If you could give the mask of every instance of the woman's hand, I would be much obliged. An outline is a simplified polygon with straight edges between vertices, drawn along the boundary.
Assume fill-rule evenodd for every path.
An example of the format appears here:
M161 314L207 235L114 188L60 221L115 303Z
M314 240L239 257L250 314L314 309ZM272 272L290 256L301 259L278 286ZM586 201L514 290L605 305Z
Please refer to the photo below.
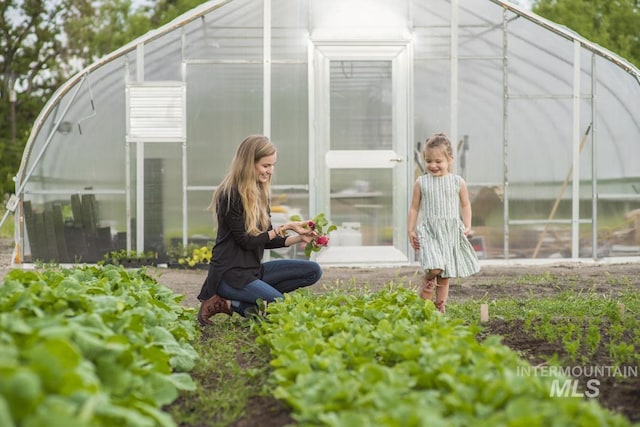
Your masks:
M316 238L316 234L315 232L312 234L302 234L298 235L300 242L302 242L306 244L312 241Z
M306 242L310 241L318 235L312 228L308 226L308 221L294 221L287 223L283 226L285 230L289 230L293 231L299 235L303 237L309 237L309 240L306 240Z

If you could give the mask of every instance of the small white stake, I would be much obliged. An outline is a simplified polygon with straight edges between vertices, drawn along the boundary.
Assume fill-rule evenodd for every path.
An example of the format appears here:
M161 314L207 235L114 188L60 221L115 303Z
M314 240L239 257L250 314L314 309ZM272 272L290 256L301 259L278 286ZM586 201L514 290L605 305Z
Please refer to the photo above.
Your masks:
M489 319L489 313L488 304L481 304L480 307L480 319L481 323L484 323L488 321Z

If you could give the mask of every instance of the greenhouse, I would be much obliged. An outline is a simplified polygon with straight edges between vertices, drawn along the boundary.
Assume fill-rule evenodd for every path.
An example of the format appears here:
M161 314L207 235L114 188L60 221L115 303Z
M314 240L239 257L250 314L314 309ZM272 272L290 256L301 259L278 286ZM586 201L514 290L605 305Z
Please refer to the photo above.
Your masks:
M312 256L325 265L410 264L416 259L407 237L407 219L413 182L424 171L418 150L433 132L446 132L455 144L456 171L468 183L473 209L473 245L481 259L593 259L640 256L640 71L629 62L566 29L509 2L494 0L216 0L207 2L91 64L61 86L45 106L33 126L16 179L16 192L7 205L16 223L14 263L49 262L96 262L112 251L151 252L167 263L178 249L213 243L216 225L208 208L214 190L225 174L237 146L248 134L267 134L279 149L272 190L272 221L277 225L295 214L310 218L322 212L339 229L332 233L330 247ZM304 257L299 247L271 252L270 257Z

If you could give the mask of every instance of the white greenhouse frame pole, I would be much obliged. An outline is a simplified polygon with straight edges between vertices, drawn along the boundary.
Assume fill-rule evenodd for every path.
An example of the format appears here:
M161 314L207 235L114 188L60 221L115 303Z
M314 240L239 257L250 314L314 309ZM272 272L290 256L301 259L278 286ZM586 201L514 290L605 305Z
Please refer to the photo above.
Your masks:
M325 203L322 199L322 194L318 189L329 183L319 183L319 177L321 168L319 164L320 161L315 154L319 151L322 141L325 137L325 133L323 128L319 128L319 124L316 120L316 114L328 114L323 105L320 104L318 94L316 89L319 79L323 78L322 73L316 73L317 62L321 59L317 57L316 46L314 42L310 37L307 44L308 62L308 108L309 126L308 130L309 148L309 180L310 184L309 193L309 213L318 212L319 206L328 205L328 201Z
M141 254L144 250L144 171L144 141L137 141L136 144L136 228L136 251ZM144 82L144 43L137 44L136 55L136 80L139 84Z
M598 231L598 204L597 189L598 185L597 176L597 171L596 144L597 138L596 134L597 128L596 118L597 100L597 68L596 55L592 52L591 59L591 122L592 126L591 131L591 165L592 187L592 212L591 216L592 226L592 257L594 260L598 258Z
M271 0L264 0L263 7L263 134L271 139L271 87L272 83L271 64L271 44L272 30ZM265 251L263 258L266 262L271 259L270 251Z
M458 27L459 23L458 16L459 3L458 0L451 0L450 45L450 103L451 107L450 114L450 127L449 136L453 144L457 144L458 126L458 94L459 90L458 83L459 66L458 49Z
M503 86L503 235L503 255L505 259L509 259L509 186L508 173L509 169L508 164L508 139L509 135L508 118L510 94L509 91L508 66L508 27L507 10L503 9L503 24L502 28L503 34L503 52L502 56Z
M580 184L580 161L581 141L580 118L580 103L581 99L580 95L581 73L581 43L574 39L573 46L573 105L573 127L572 138L573 156L572 211L571 232L572 230L572 258L575 259L579 258L579 224Z
M186 248L188 244L188 171L187 173L188 165L187 157L188 153L187 146L187 139L185 137L182 143L182 242L183 248ZM185 50L186 42L186 36L184 25L181 29L181 56L182 60L181 67L181 74L182 80L185 85L187 84L187 70ZM185 110L186 112L186 95L185 97Z
M130 103L128 93L129 89L128 87L129 81L130 65L128 57L125 62L125 74L124 76L125 84L125 162L125 247L127 252L131 251L131 211L132 207L131 198L131 144L126 137L129 133L130 129L129 119L130 109Z
M263 134L270 138L271 138L271 86L272 82L271 63L271 44L272 32L271 27L272 23L271 6L271 0L264 0L263 35Z

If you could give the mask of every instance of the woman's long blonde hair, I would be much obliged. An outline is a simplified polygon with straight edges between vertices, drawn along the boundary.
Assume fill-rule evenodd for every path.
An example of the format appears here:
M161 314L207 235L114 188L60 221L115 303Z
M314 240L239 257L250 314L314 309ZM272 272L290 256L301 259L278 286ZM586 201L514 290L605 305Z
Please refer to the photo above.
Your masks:
M261 159L276 153L276 146L264 135L249 135L238 147L227 174L214 193L209 209L215 212L218 211L222 196L227 198L227 210L230 206L230 200L234 187L239 193L245 213L245 225L249 235L255 236L267 230L270 220L268 212L271 182L262 183L257 180L255 169L255 164Z

